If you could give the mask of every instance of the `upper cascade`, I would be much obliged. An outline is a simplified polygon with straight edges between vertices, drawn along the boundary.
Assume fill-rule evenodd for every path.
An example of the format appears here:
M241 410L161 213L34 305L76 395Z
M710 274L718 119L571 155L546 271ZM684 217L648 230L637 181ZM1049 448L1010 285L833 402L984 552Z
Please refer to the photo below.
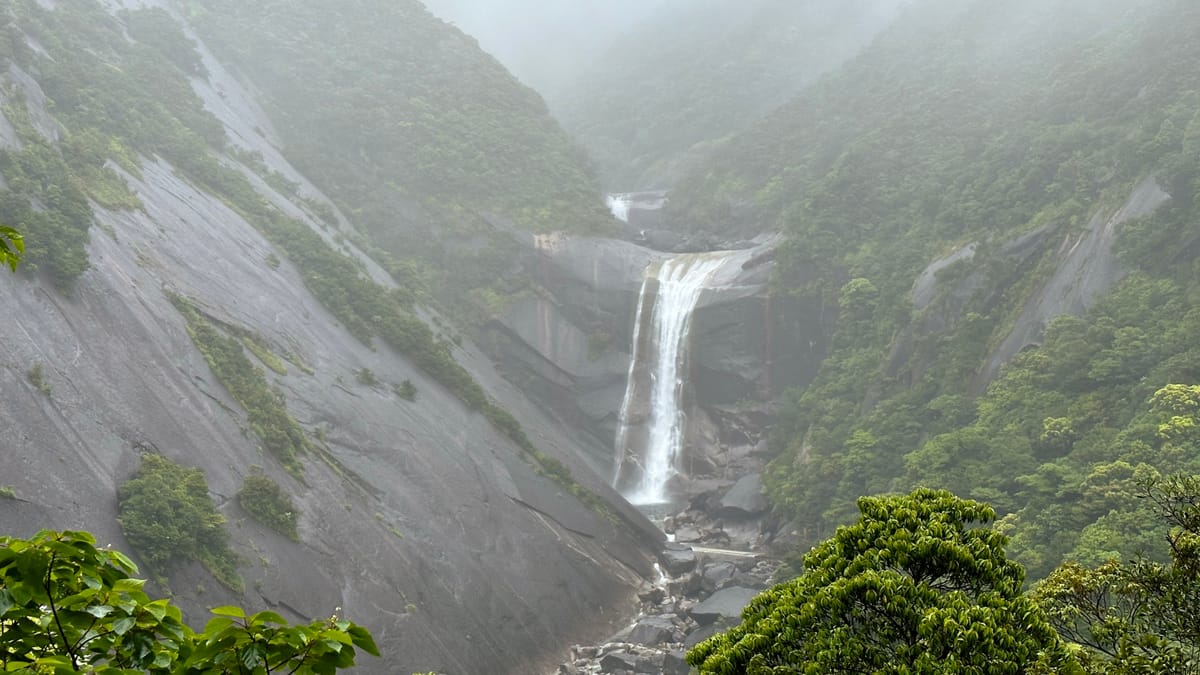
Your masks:
M635 326L633 350L624 400L621 409L616 442L617 467L615 485L631 503L638 505L669 503L668 482L678 474L686 420L689 327L693 311L708 282L730 257L729 251L681 255L648 267L639 298Z
M631 194L625 193L609 194L606 198L606 202L608 207L615 218L625 223L629 223L629 214L633 199Z

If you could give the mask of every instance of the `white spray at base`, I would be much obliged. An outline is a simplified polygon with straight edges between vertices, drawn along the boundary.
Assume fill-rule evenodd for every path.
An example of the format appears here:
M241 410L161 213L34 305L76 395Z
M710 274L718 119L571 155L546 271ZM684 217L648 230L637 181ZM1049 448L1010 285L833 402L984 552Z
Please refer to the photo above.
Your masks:
M619 422L616 443L619 483L624 464L632 461L640 464L640 474L636 483L626 488L625 497L635 505L661 504L669 500L667 482L678 473L686 421L682 407L687 361L688 330L693 312L708 279L725 262L725 254L685 254L665 261L653 276L658 283L648 327L642 326L647 292L653 286L649 270L639 298L634 337L633 356ZM644 447L641 453L630 447L631 414L638 392L639 369L650 369L648 412ZM643 338L642 333L645 327L653 331Z

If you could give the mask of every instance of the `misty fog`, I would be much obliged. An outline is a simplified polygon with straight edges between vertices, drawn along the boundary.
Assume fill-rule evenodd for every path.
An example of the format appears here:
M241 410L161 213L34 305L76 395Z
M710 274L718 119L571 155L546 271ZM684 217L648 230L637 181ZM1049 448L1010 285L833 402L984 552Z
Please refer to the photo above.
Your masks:
M0 671L265 671L523 675L691 675L773 668L789 672L1192 674L1200 654L1200 126L1200 0L9 0L0 4Z
M543 92L555 91L591 64L612 42L638 25L640 21L665 6L677 5L680 0L426 0L425 5L437 16L455 25L478 40L482 48L496 57L525 83Z

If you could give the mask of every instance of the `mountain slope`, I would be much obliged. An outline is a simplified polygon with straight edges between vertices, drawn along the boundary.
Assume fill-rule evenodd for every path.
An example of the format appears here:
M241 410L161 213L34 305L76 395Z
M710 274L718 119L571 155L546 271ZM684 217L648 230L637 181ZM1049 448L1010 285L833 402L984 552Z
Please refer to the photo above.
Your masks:
M111 15L93 0L61 0L51 9L23 0L5 5L2 148L3 214L45 248L31 251L22 274L1 278L0 385L7 394L1 415L0 474L16 498L0 500L0 529L24 536L41 527L89 529L128 551L117 517L117 489L149 452L201 469L230 532L240 580L214 576L195 560L143 571L165 581L195 622L213 605L269 606L294 619L326 616L337 607L372 630L388 657L363 666L369 671L528 672L561 646L607 629L650 565L644 549L657 533L588 471L569 432L549 420L499 377L467 341L457 347L427 326L413 295L345 238L354 231L325 196L283 157L261 108L201 44L194 50L171 5ZM234 497L247 477L261 472L282 486L299 511L299 543L254 521ZM213 334L255 365L232 374ZM265 396L246 394L245 381ZM66 228L80 236L56 238Z
M312 0L286 5L221 1L184 3L191 20L216 54L260 92L287 155L382 247L409 265L417 265L435 294L460 298L471 289L495 286L507 270L514 250L485 223L480 213L496 214L513 220L518 227L536 231L602 232L616 226L606 212L585 158L551 117L539 95L519 83L469 37L430 15L418 1L357 0L333 4Z
M667 218L677 226L731 235L783 229L788 239L780 251L779 291L839 308L839 325L817 381L784 405L769 484L771 497L815 537L850 516L857 496L921 485L944 487L997 504L1034 575L1043 574L1066 555L1102 559L1105 552L1132 555L1149 536L1103 520L1109 510L1128 510L1134 471L1194 470L1190 439L1156 437L1152 429L1165 410L1146 402L1163 385L1195 379L1193 349L1176 338L1189 332L1194 312L1197 168L1197 43L1190 37L1200 20L1195 4L1170 0L1142 3L1076 1L996 3L924 1L915 3L864 53L747 132L728 141L674 191Z

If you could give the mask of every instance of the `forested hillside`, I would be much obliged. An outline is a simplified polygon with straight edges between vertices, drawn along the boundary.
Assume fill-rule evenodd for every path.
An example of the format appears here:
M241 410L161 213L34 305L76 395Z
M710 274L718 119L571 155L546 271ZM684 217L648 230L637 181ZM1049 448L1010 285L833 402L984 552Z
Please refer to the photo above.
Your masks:
M382 247L405 263L392 268L408 274L414 264L436 291L462 295L466 290L493 285L510 265L514 250L484 223L481 212L508 217L519 227L536 231L568 230L595 233L612 227L585 156L551 118L539 95L521 84L471 38L430 15L417 0L384 3L361 0L333 3L312 0L286 5L219 0L185 3L191 19L221 60L232 65L260 91L289 158Z
M728 141L673 193L670 216L679 226L749 233L778 226L786 232L777 292L821 298L840 313L832 348L815 383L785 403L768 484L771 498L814 537L852 516L858 495L906 490L915 485L942 487L995 504L1013 541L1013 555L1038 578L1067 556L1090 562L1147 549L1157 535L1130 496L1133 478L1151 473L1200 470L1194 433L1194 390L1161 388L1196 383L1200 362L1193 338L1199 315L1195 194L1200 167L1200 46L1194 38L1200 7L1187 1L915 2L869 50L749 131ZM1056 306L1046 298L1062 283L1080 288ZM1119 264L1107 264L1105 240L1116 230ZM1071 256L1092 245L1074 280L1068 279ZM1063 315L1041 334L1038 310ZM1022 347L1029 347L997 373L995 369Z
M824 0L754 0L743 2L712 0L666 2L652 17L618 40L588 68L581 68L571 85L546 94L564 125L581 140L595 159L605 183L614 190L669 188L684 168L707 153L717 141L743 129L858 52L896 15L900 0L855 0L847 3Z

